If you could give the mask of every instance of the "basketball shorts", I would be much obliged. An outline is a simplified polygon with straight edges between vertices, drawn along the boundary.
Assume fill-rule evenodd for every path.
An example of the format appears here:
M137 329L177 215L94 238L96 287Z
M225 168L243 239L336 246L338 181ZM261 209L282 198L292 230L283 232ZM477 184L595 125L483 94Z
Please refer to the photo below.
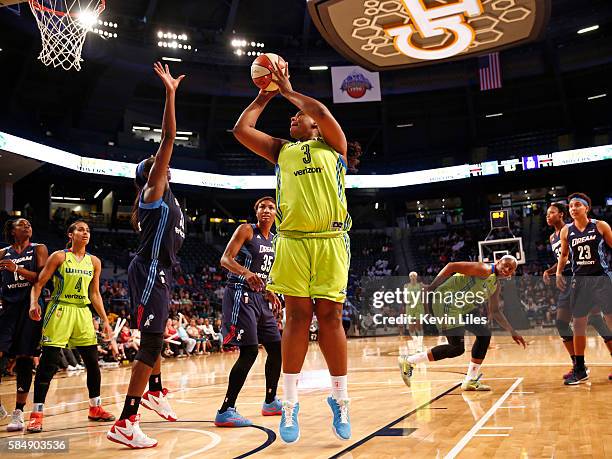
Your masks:
M329 238L290 238L279 236L274 239L275 259L270 274L267 289L280 294L299 297L321 298L340 303L345 302L348 279L348 272L350 261L350 240L348 234L342 233L337 237Z
M30 304L28 299L18 303L11 303L4 301L2 307L0 314L0 352L12 357L17 356L37 356L40 352L40 344L42 328L42 321L35 321L29 318L29 310ZM41 299L40 304L44 312L44 306Z
M173 272L171 268L159 267L156 262L145 262L136 257L131 262L128 269L128 285L132 316L136 318L136 323L130 326L138 328L141 332L156 333L164 333L169 313L169 307L171 295L171 287L173 280Z
M86 346L97 345L97 339L93 323L93 317L89 306L78 306L61 303L52 303L48 307L43 320L42 338L41 342L42 346L49 346L65 348L66 347L74 348L80 346Z
M262 344L280 341L281 337L271 306L262 293L251 291L243 287L227 286L225 290L222 305L224 328L224 345L231 344L241 346Z
M575 276L570 283L572 315L575 317L580 318L587 316L591 310L599 307L603 313L607 315L612 314L612 279L606 275L600 276Z
M449 296L444 294L449 292L443 292L441 298L440 296L441 301L436 300L432 302L432 312L436 319L435 323L440 333L445 333L450 330L459 329L460 327L464 327L464 318L468 315L472 315L477 306L471 303L462 304L454 303L451 301L444 301Z

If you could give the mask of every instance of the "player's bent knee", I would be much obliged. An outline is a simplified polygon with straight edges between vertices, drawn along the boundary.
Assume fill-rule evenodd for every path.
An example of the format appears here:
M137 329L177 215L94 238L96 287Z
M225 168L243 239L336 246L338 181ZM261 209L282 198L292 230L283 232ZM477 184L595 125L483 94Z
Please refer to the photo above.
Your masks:
M41 382L46 383L50 382L52 379L59 366L61 348L50 346L44 346L42 352L40 363L36 373L36 379Z
M143 332L141 335L141 339L140 348L135 357L135 359L152 368L153 368L162 351L163 345L163 333L151 333Z

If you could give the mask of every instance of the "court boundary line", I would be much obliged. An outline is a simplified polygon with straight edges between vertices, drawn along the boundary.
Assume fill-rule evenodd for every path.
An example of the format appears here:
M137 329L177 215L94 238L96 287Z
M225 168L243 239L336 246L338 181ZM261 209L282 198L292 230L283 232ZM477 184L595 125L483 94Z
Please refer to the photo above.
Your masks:
M435 397L415 408L414 409L382 427L378 429L374 432L331 456L330 459L336 459L349 452L355 449L374 438L378 436L379 432L386 430L413 415L420 410L423 409L436 401L442 398L462 385L458 383Z
M492 416L497 410L501 406L517 387L519 385L523 382L524 378L519 377L493 405L473 426L444 457L444 459L454 459L465 447L468 443Z

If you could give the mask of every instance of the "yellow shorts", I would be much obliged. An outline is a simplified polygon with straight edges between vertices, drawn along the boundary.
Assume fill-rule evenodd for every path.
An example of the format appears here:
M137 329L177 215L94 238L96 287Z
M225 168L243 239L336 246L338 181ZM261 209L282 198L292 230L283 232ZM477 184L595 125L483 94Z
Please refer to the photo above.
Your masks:
M299 297L321 298L341 303L345 301L348 278L348 271L350 263L350 240L348 235L344 233L337 237L329 238L290 238L278 235L274 240L275 258L270 274L267 289L280 294Z
M48 307L44 318L42 335L41 346L66 347L89 346L97 344L97 339L92 320L92 314L88 306L75 306L59 303L51 302Z

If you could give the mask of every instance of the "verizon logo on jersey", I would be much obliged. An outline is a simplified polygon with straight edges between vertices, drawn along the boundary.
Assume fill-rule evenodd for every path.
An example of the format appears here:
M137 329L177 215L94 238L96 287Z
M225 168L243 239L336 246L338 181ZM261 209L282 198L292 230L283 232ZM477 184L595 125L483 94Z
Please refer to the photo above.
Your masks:
M321 173L322 173L323 169L323 167L306 167L303 169L294 171L294 176L300 176L308 174Z

